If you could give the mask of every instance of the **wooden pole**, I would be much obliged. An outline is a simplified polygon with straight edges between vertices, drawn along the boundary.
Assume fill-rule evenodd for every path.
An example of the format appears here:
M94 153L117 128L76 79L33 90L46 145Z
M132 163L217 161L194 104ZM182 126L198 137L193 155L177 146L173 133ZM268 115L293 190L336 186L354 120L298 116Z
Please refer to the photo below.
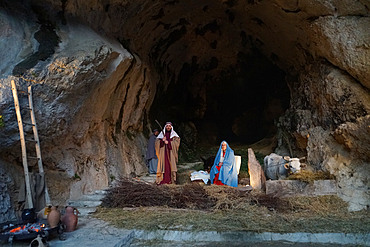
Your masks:
M39 172L41 176L45 179L44 184L45 182L45 201L46 205L51 205L50 202L50 198L47 187L45 175L42 162L41 151L38 133L34 111L33 105L32 90L32 86L29 86L28 89L29 104L31 119L33 125L33 129L35 144L36 152L38 163Z
M33 208L33 204L30 185L30 181L28 168L27 159L26 145L25 142L23 126L20 110L17 92L16 86L14 80L11 80L11 83L14 101L16 112L18 123L19 128L21 145L22 153L22 159L24 171L26 187L26 207L29 208Z

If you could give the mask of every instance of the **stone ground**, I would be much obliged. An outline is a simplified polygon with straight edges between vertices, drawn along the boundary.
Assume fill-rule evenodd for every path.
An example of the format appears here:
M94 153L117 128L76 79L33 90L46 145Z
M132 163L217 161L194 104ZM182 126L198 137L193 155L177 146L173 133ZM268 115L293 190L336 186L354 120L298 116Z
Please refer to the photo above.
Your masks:
M130 246L134 247L143 246L153 247L155 246L168 247L172 246L185 247L197 246L198 247L218 247L225 246L229 247L246 246L260 247L264 246L271 247L286 247L290 246L305 247L327 247L342 246L346 247L363 246L370 246L370 242L360 242L358 241L365 236L358 236L349 240L345 234L338 236L338 234L321 234L320 238L309 236L305 233L295 233L279 237L280 241L258 241L258 239L265 238L267 233L256 234L244 233L231 233L231 238L227 234L210 232L192 234L191 232L168 231L149 232L120 229L114 227L105 222L89 216L80 218L78 227L75 231L50 237L48 243L50 247L102 247L121 247ZM26 242L14 242L13 244L3 243L0 246L4 246L24 247L29 246L30 241ZM308 237L317 240L311 243L299 241ZM338 241L335 243L326 243L321 242L324 238L327 241ZM245 241L240 241L240 239L245 239L245 237L251 237ZM288 242L294 239L298 239L297 242ZM236 236L240 236L233 241L231 239ZM370 241L369 235L364 237ZM175 238L182 241L173 241ZM344 239L340 243L340 238ZM222 238L226 239L223 242ZM353 243L348 242L353 240ZM284 236L287 238L285 241Z
M182 247L226 247L224 246L231 247L242 247L240 246L249 247L293 247L291 246L298 247L337 247L339 244L320 244L314 243L310 244L306 243L294 243L281 241L271 242L262 242L244 243L236 242L238 243L232 242L203 242L199 241L195 242L184 242L180 244L177 242L169 241L165 242L155 241L146 241L134 240L130 246L135 247L152 247L156 246L167 247L171 247L175 246ZM350 245L346 245L344 246L349 247ZM353 246L359 246L357 245L351 245Z

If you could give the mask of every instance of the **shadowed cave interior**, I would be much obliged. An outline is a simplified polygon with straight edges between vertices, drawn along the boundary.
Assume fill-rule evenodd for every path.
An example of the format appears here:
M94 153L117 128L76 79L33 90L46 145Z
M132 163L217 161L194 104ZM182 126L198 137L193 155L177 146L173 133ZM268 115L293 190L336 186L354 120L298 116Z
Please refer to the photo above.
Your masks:
M238 64L227 71L223 71L215 78L211 76L206 76L201 80L192 81L200 69L196 62L197 58L193 56L193 63L183 66L176 83L170 83L167 89L159 88L150 111L150 120L153 126L158 127L154 120L157 119L162 123L169 121L173 122L174 128L179 134L185 145L202 144L218 145L222 140L226 140L230 143L241 144L252 144L264 138L273 137L276 133L275 123L288 107L290 100L290 94L288 86L285 80L285 73L264 56L258 49L252 48L248 54L238 53ZM205 93L194 92L191 87L201 88ZM217 68L217 60L214 64Z

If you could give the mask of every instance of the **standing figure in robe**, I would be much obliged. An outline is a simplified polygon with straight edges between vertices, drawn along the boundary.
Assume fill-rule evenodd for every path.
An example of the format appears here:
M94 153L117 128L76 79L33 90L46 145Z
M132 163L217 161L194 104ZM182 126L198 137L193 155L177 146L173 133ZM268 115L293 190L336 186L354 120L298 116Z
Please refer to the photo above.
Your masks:
M167 122L164 128L157 137L155 144L156 153L158 158L157 172L156 181L157 184L175 184L176 182L177 165L178 159L178 151L180 143L180 138L174 130L171 122Z
M156 174L157 172L158 159L157 159L155 147L155 143L156 139L159 134L159 131L156 129L154 129L151 136L150 137L148 143L146 155L146 162L148 167L149 173L150 174Z
M226 185L234 187L238 187L238 177L236 165L234 152L229 146L226 141L222 141L210 172L210 178L212 184L221 185Z

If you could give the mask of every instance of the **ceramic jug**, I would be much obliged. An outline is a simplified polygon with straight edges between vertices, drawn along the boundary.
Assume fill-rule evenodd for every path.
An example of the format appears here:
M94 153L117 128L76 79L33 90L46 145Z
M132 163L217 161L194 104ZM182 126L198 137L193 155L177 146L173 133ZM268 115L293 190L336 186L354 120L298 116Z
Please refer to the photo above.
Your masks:
M53 206L52 205L51 210L48 215L47 218L48 223L50 228L54 228L54 227L58 226L58 225L60 221L60 213L58 209L57 210L57 206Z
M31 209L24 209L22 212L22 213L21 217L24 224L30 223L34 223L36 220L36 216L35 209L33 208L29 208Z
M78 221L78 213L79 213L77 209L70 206L67 206L65 211L66 211L62 218L62 222L66 227L65 231L68 232L74 231L76 229Z

